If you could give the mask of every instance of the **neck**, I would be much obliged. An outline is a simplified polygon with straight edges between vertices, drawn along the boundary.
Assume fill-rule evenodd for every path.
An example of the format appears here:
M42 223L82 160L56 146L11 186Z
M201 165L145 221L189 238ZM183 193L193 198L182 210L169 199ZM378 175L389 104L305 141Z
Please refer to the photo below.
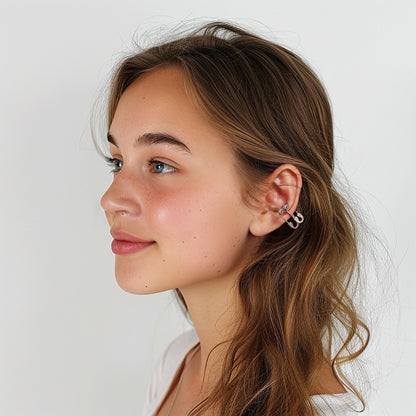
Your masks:
M241 316L238 294L237 281L236 277L223 277L219 280L215 280L206 282L202 282L186 288L181 288L181 292L186 302L190 316L192 320L200 341L200 348L199 352L195 357L195 362L193 371L195 380L204 381L204 385L211 385L216 382L221 373L222 363L229 344L228 341L234 333L238 320L237 316Z

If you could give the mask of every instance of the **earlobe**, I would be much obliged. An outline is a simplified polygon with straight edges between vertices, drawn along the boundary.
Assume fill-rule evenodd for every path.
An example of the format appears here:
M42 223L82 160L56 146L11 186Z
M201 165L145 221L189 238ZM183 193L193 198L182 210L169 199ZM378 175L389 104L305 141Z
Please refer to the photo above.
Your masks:
M302 185L302 179L299 171L294 165L288 164L284 164L275 169L275 171L266 178L263 189L265 189L259 199L259 203L255 211L250 227L250 232L255 236L263 236L275 230L286 223L293 229L296 229L303 220L303 215L295 211L296 210Z

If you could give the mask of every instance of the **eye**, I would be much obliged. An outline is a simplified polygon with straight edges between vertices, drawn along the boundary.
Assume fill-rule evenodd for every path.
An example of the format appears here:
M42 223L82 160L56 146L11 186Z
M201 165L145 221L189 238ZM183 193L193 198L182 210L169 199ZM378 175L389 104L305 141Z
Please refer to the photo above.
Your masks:
M123 165L123 162L120 160L119 159L106 157L106 161L109 166L110 166L112 174L120 171Z
M176 168L163 162L161 162L157 160L150 160L148 163L151 168L152 173L170 173L176 171Z

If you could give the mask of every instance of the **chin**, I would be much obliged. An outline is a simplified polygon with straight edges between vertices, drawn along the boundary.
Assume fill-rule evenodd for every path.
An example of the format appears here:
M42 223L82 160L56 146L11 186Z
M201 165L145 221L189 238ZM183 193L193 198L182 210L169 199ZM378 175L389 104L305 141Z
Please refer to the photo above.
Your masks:
M132 265L127 262L121 261L116 257L115 266L115 274L116 280L120 288L129 293L136 294L143 294L154 293L149 289L151 286L149 280L139 273L138 272L136 267L132 267Z
M132 294L143 295L157 293L161 292L163 290L158 290L153 286L145 279L134 276L127 276L121 273L116 273L116 280L121 289L127 292Z

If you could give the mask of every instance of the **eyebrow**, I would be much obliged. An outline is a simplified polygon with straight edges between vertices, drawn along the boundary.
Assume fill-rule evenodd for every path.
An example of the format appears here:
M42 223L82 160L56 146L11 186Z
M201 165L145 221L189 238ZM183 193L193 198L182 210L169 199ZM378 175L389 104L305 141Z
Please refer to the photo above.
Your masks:
M183 150L189 153L191 153L190 149L182 142L178 139L171 135L166 133L145 133L136 138L136 143L139 144L152 145L161 143L175 146L179 148L178 150ZM107 136L108 142L118 147L116 139L108 131Z

